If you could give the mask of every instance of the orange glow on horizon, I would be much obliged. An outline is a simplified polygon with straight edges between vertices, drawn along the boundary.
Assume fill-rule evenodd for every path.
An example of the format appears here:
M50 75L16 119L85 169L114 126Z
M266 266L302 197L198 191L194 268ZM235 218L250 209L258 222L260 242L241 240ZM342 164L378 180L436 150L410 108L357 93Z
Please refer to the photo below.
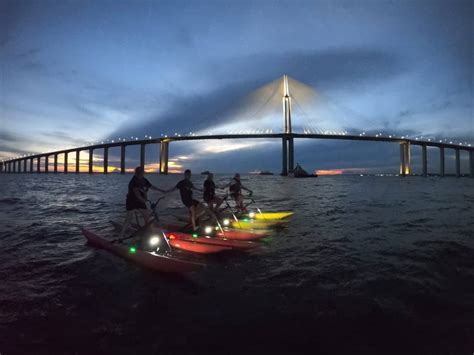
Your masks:
M329 170L317 170L314 172L318 175L342 175L344 171L343 169L331 169Z

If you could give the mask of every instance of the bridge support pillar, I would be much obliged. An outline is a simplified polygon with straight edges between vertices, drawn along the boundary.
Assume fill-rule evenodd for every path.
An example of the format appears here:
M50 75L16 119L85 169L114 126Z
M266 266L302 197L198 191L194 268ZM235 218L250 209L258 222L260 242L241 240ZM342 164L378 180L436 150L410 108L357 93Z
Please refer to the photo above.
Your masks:
M121 151L120 168L120 172L121 174L125 174L125 165L126 149L126 145L121 145Z
M76 167L75 172L76 174L80 172L80 150L77 150L76 153L76 161L75 163Z
M469 153L469 175L471 175L471 177L474 177L474 150L470 150Z
M45 173L48 173L49 171L49 157L47 154L45 157Z
M93 173L93 149L89 149L89 156L88 169L88 173L91 174Z
M293 173L294 169L294 138L292 137L288 139L288 173Z
M64 166L63 173L66 174L68 173L68 154L66 151L64 154Z
M169 149L169 142L167 141L161 141L160 144L160 174L168 174L168 167Z
M470 176L473 177L474 177L474 151L472 150L470 150L469 153L470 170Z
M287 138L285 137L283 138L282 139L282 170L281 175L283 176L287 176L288 174L288 159L287 161L288 155L288 147Z
M104 147L104 159L103 164L104 174L108 174L108 147Z
M33 158L30 158L30 168L29 172L32 173L33 173Z
M445 173L445 154L444 147L440 147L440 176L444 177Z
M58 172L58 154L56 154L58 153L54 154L54 160L53 164L54 166L53 170L55 174L56 173Z
M411 173L411 167L410 162L411 158L410 143L408 142L404 142L400 143L400 156L401 160L400 167L400 175L403 176L410 175Z
M428 174L427 169L427 147L426 145L422 145L422 173L425 178Z
M455 149L455 153L456 167L456 177L460 177L461 176L460 167L460 151L459 149Z
M27 169L27 159L24 159L23 162L23 172L26 173Z
M143 170L144 172L145 166L145 144L141 144L140 147L140 166Z
M16 173L16 161L13 161L12 163L12 167L13 173Z
M11 162L8 162L8 173L11 173Z

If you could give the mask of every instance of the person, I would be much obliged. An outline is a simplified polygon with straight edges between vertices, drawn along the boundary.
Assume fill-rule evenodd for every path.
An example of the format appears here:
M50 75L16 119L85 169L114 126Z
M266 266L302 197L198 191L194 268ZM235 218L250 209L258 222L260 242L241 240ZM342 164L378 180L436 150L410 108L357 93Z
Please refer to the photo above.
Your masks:
M209 209L213 212L215 212L220 206L223 202L223 199L220 198L215 195L215 192L216 186L213 180L213 174L209 173L206 180L204 181L203 186L204 190L203 195L203 199L208 205Z
M233 198L236 204L237 209L241 212L247 213L247 210L244 204L243 200L242 189L246 190L247 191L252 195L252 191L244 186L242 185L239 172L238 174L237 172L231 181L228 185L231 197Z
M184 205L189 209L191 222L194 231L196 231L198 228L196 221L197 211L201 203L193 198L193 190L202 191L194 187L191 181L191 170L186 169L184 173L184 179L178 182L176 186L164 192L170 192L174 190L174 189L178 189L180 192L181 199Z
M140 167L135 168L135 173L128 185L128 191L126 199L126 214L124 222L122 226L121 237L123 237L130 222L137 211L142 215L146 226L149 223L150 217L148 212L146 203L148 202L147 193L148 189L159 191L164 193L165 191L151 184L144 176L144 169Z

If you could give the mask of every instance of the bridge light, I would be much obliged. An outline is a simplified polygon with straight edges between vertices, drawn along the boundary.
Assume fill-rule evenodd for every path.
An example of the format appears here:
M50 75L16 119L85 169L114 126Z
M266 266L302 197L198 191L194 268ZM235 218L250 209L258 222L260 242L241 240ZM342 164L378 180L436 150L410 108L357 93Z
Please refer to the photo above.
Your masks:
M452 144L454 142L451 141L448 143Z

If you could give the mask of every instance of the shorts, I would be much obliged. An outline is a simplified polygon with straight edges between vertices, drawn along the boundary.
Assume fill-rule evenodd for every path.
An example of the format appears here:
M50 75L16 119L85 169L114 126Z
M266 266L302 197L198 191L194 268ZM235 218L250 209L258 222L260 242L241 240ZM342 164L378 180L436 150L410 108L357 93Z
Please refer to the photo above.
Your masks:
M147 208L146 204L142 202L135 199L128 199L127 197L126 204L126 209L127 211L141 209L147 209Z
M184 200L182 201L185 206L189 208L193 206L198 206L200 202L194 199L190 199L192 200Z
M208 203L214 200L215 199L215 195L214 194L210 195L212 194L206 194L203 196L203 200L207 203Z

